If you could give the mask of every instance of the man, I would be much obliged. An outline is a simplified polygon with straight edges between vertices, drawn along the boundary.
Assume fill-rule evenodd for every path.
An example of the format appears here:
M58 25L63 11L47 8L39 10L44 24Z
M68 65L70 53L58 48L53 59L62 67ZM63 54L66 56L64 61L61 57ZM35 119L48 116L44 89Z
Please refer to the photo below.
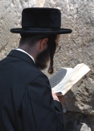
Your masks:
M56 48L57 48L60 35L59 34L71 33L71 29L61 29L60 26L60 12L58 9L48 8L27 8L23 10L22 15L22 28L19 28L11 29L11 32L16 33L20 33L21 37L19 48L16 49L11 51L6 58L0 61L0 131L63 131L64 125L63 118L62 107L60 103L61 99L57 97L55 93L51 91L51 88L48 79L40 70L46 68L47 66L48 61L50 60L50 66L48 71L49 73L53 73L53 58Z

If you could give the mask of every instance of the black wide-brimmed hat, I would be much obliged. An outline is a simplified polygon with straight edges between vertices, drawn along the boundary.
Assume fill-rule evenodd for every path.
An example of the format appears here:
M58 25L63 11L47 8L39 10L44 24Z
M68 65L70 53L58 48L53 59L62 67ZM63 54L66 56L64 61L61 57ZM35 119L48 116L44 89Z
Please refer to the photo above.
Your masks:
M73 31L70 29L60 28L61 24L61 14L60 10L59 10L55 8L25 8L24 10L23 8L22 15L22 28L14 28L10 30L13 33L28 34L63 34L70 33Z

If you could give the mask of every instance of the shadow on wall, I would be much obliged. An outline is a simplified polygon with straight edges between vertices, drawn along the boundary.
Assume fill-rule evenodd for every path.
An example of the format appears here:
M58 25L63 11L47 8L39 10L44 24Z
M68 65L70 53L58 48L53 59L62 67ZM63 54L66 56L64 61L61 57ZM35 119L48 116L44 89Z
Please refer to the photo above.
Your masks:
M72 112L68 111L69 112L64 113L65 121L65 130L63 131L94 131L94 116L84 114Z

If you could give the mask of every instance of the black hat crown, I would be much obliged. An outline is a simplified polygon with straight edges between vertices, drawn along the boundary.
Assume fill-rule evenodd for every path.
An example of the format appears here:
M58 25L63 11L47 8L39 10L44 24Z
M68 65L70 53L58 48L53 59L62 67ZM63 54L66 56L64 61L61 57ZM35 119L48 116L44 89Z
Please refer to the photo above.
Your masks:
M43 8L45 9L39 8L34 9L36 8L30 8L32 9L24 9L22 13L22 17L23 15L22 20L22 26L25 27L33 27L37 28L36 27L42 28L46 27L44 28L52 28L56 27L54 28L59 28L61 23L60 22L61 17L60 15L60 11L56 9L51 9Z
M12 34L13 33L17 33L32 34L32 33L35 34L60 34L71 33L72 31L73 30L69 29L60 28L61 24L61 14L60 10L59 10L55 8L25 8L27 9L23 9L22 14L22 28L17 28L11 29Z

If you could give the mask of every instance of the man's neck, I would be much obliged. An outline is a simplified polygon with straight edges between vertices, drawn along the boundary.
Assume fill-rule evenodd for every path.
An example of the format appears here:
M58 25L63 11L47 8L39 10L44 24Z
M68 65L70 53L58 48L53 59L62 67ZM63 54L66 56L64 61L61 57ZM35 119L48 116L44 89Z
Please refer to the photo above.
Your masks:
M26 54L35 62L35 61L34 57L24 50L20 48L15 49L19 51L20 51Z
M28 54L34 58L34 60L36 60L37 54L36 48L28 46L28 44L23 44L25 45L21 45L17 48L19 48L23 50L28 53Z

